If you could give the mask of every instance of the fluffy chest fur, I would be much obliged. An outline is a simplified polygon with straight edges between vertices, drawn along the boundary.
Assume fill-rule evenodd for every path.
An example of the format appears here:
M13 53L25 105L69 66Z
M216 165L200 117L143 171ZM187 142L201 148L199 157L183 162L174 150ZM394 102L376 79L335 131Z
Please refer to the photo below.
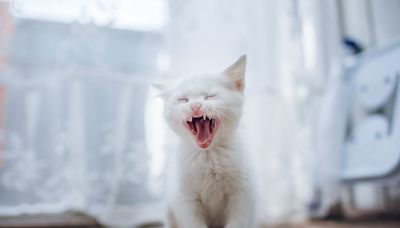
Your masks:
M241 153L239 145L235 145L231 142L227 142L231 145L219 145L210 150L205 151L201 150L197 150L189 147L181 147L184 151L180 151L179 167L180 181L181 194L189 193L193 200L198 203L209 223L219 223L223 224L228 207L228 202L230 197L243 190L248 185L244 168L240 158Z

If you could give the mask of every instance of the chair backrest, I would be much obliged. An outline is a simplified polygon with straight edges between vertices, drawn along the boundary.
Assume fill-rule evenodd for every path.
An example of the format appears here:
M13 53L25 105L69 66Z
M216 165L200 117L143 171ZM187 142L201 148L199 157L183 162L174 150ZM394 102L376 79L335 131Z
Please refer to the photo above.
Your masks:
M347 127L347 134L343 148L341 174L342 180L347 181L356 181L386 178L400 173L400 41L379 49L371 51L361 57L354 66L347 70L347 77L349 81L351 89L351 97L349 107L349 115Z

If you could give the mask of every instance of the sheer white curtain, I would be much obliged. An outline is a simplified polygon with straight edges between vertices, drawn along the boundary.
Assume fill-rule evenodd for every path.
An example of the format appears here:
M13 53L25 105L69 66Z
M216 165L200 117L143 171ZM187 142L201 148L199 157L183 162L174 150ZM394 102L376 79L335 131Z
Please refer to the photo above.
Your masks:
M67 211L80 211L93 215L105 224L123 226L139 224L160 219L162 215L160 204L162 179L153 172L153 157L148 152L145 131L145 111L149 77L157 70L157 57L164 41L157 23L141 23L137 8L146 9L146 4L156 7L161 1L124 1L52 1L19 1L1 2L0 21L9 23L0 27L1 40L0 85L2 91L1 124L0 173L0 216L14 216L39 213L59 213ZM154 13L160 17L154 8L147 6L148 15ZM136 12L132 22L127 12Z
M341 112L340 83L340 43L335 2L308 0L302 1L288 0L280 1L248 0L172 0L170 6L169 49L171 57L171 70L180 74L220 70L243 53L248 55L248 68L246 82L246 101L243 120L243 139L248 155L252 156L255 168L259 207L258 216L262 222L271 222L294 220L302 220L314 215L323 215L337 199L338 189L337 179L339 157L344 117Z

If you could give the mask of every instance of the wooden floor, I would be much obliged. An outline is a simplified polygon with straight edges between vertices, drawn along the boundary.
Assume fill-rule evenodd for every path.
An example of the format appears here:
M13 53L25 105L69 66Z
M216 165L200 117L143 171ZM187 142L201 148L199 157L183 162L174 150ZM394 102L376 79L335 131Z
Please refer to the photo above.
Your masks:
M369 221L371 220L363 221L325 221L311 222L307 224L303 224L293 225L286 224L274 226L265 226L262 228L400 228L400 219L396 220L377 220Z
M390 220L358 221L324 221L312 222L305 224L285 224L273 226L264 226L261 228L400 228L400 218L397 220ZM145 226L142 228L162 228L162 226Z
M262 226L262 228L400 228L400 216L399 218L383 219L377 219L355 220L351 221L347 220L335 221L318 221L310 222L306 224L285 224L277 225L273 226L269 225ZM162 226L145 226L142 228L162 228Z
M9 228L56 227L80 227L84 228L95 227L101 227L95 220L85 215L74 213L67 213L54 216L56 215L48 216L50 215L21 216L17 218L13 217L0 217L0 228ZM400 216L393 216L389 218L369 218L353 220L345 220L327 221L323 220L310 222L306 224L286 224L271 226L273 225L266 225L261 228L400 228ZM161 224L156 224L150 225L140 227L142 228L163 228Z

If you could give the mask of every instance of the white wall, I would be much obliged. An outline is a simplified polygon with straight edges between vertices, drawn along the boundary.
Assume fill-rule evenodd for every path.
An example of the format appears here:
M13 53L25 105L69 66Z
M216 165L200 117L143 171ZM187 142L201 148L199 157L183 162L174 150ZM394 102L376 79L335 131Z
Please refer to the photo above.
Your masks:
M345 35L353 38L357 40L366 47L370 47L383 45L393 39L400 36L400 0L338 0L341 9L342 17L342 31Z

